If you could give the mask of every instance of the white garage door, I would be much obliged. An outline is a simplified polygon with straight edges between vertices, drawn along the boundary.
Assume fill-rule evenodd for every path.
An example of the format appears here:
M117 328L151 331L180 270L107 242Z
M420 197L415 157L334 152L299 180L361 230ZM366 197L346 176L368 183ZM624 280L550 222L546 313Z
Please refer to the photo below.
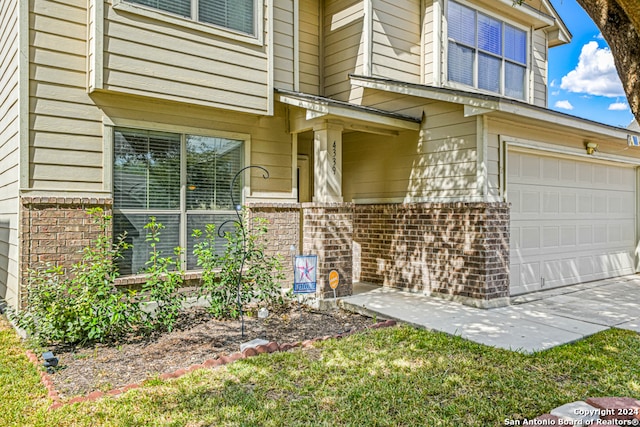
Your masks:
M509 150L507 163L508 175L508 200L511 204L510 269L510 283L512 295L577 283L634 273L634 263L636 180L635 168L630 167L546 156L523 151Z

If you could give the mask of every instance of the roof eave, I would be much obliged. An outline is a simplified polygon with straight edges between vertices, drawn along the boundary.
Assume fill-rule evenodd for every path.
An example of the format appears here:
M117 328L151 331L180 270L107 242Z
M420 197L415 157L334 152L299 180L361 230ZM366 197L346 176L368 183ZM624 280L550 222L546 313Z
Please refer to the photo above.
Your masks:
M627 129L608 125L577 117L545 108L497 96L479 94L446 88L440 88L366 76L350 75L351 81L354 85L396 93L420 97L435 100L460 104L465 107L465 115L469 116L501 112L537 120L597 134L607 137L617 138L626 140L629 134L638 134Z

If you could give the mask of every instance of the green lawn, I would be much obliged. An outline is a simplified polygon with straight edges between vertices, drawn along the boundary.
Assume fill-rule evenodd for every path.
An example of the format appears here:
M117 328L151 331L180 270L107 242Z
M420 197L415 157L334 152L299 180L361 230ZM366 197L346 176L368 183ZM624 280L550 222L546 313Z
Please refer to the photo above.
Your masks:
M190 426L249 425L272 426L310 425L483 426L504 425L504 419L531 418L568 402L594 396L640 396L640 334L618 330L609 330L582 341L533 355L523 355L468 342L462 339L402 326L354 335L344 339L321 342L311 349L265 355L244 360L219 369L197 371L172 381L151 380L141 389L131 391L116 399L111 398L68 406L49 412L45 389L39 383L38 374L24 355L24 349L4 321L0 319L0 425L85 426Z

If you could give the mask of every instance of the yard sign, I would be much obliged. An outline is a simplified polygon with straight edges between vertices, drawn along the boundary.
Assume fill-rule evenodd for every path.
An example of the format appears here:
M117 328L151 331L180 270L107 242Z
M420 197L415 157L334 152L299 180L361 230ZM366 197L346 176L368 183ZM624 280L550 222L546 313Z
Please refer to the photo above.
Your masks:
M317 255L296 255L294 263L294 285L293 290L294 294L316 293L317 275Z

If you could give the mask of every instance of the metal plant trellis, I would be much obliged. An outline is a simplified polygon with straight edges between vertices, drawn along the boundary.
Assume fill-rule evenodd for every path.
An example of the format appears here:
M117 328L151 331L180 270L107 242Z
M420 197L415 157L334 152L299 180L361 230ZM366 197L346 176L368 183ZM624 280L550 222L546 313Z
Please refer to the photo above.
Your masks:
M246 170L253 168L261 169L264 173L263 176L264 180L269 178L269 173L267 169L261 166L255 165L249 165L239 170L235 175L230 184L230 193L231 199L237 218L224 221L218 229L218 236L222 238L224 237L223 228L229 223L233 223L237 224L241 231L242 237L242 258L237 279L237 302L241 320L241 335L243 339L245 327L241 296L242 286L242 278L245 262L247 257L246 238L246 233L243 219L241 213L242 206L236 203L233 190L237 178Z

